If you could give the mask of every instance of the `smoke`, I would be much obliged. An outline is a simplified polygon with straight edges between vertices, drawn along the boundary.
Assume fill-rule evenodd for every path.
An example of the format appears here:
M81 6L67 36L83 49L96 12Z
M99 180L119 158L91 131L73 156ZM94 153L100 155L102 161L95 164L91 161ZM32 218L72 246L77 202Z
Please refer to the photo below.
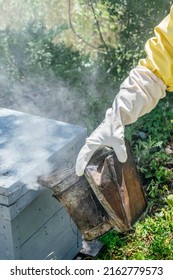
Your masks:
M42 56L42 45L44 48L44 40L49 37L44 37L46 32L41 25L35 26L31 24L28 26L28 20L35 19L35 15L26 17L22 9L26 4L32 6L32 4L37 5L44 1L15 1L10 6L10 1L3 1L3 9L7 12L3 14L3 23L0 27L0 107L7 108L34 115L89 127L92 122L91 128L94 129L96 117L101 123L105 110L102 110L102 117L98 115L100 98L104 95L104 103L106 107L105 97L108 91L111 97L111 90L108 85L97 87L103 77L98 74L97 70L92 68L92 72L89 71L91 64L89 60L82 64L79 58L79 66L75 61L71 62L72 56L69 56L68 49L65 49L66 55L61 63L63 65L76 63L71 72L71 68L65 67L66 79L63 79L63 75L58 75L54 73L53 69L49 68L49 52L45 52ZM0 162L7 162L7 167L0 166L2 173L6 174L6 170L15 170L14 162L17 166L18 174L13 173L7 178L10 180L18 178L22 178L29 189L35 189L40 188L35 181L40 174L48 174L52 168L46 159L49 155L47 148L48 143L55 143L57 139L52 139L52 134L48 133L49 127L38 122L34 123L28 119L26 123L22 122L11 139L10 143L0 134L0 142L7 141L6 145L6 149L2 150L0 157ZM46 68L39 68L37 64L39 55L46 58ZM18 24L17 17L17 10L19 6L22 17L22 21ZM27 5L26 14L35 11L41 11L41 9L28 9ZM72 74L75 85L70 81ZM41 159L45 159L44 164L40 165ZM26 143L29 143L29 148L25 149ZM10 13L14 14L14 18L10 17ZM42 16L36 17L37 20L42 18ZM44 6L44 13L48 10ZM30 175L32 166L32 178ZM51 12L56 9L50 8ZM52 6L54 1L50 1ZM1 180L6 180L4 176ZM22 26L23 23L28 27ZM61 48L60 51L60 60L61 58ZM28 64L31 69L28 70ZM9 4L10 9L7 8ZM15 21L13 25L13 18ZM69 81L67 78L69 74ZM15 27L15 30L11 29ZM69 61L65 59L67 57Z
M53 127L51 128L49 123L45 122L41 123L37 117L36 117L34 123L32 116L37 116L78 125L86 126L83 121L85 115L87 119L91 118L88 109L88 104L85 99L89 98L93 99L95 98L100 98L95 86L95 76L85 78L85 83L87 86L88 96L82 95L78 92L78 89L74 88L60 78L55 77L54 73L49 73L49 79L45 78L40 72L36 75L23 78L22 80L16 79L7 72L4 67L1 67L0 72L0 107L6 108L29 114L31 115L28 118L20 121L14 120L13 125L17 128L11 138L11 134L5 139L3 139L3 133L0 133L0 143L6 143L6 148L0 152L0 163L6 163L6 166L0 164L0 173L7 175L1 177L1 186L15 182L17 180L21 180L24 185L29 189L33 190L37 190L42 187L36 182L39 175L48 175L52 170L52 166L48 159L50 155L49 147L53 144L56 148L56 144L59 140L56 135L52 136ZM63 136L61 144L63 144ZM10 142L7 141L9 137Z
M33 77L32 78L28 77L21 81L12 79L12 80L5 74L1 70L0 77L0 106L20 111L53 119L68 122L76 123L80 118L80 114L83 106L85 106L85 101L80 98L75 90L71 86L71 88L61 79L55 78L55 77L48 81L41 74ZM80 99L80 106L76 106L78 103Z
M57 128L52 124L46 119L51 119L72 124L81 124L81 110L84 110L86 106L84 97L79 97L76 91L61 79L57 79L52 72L50 81L38 73L35 77L28 77L22 80L12 78L4 71L5 67L0 69L0 107L10 109L29 114L27 117L17 119L12 116L8 115L9 111L3 114L12 124L12 128L10 124L9 125L11 132L4 137L3 126L0 133L0 173L5 175L0 180L1 186L9 185L18 180L21 180L24 185L29 189L34 190L38 190L41 186L36 182L39 175L48 175L52 170L52 165L48 159L50 156L50 149L52 148L52 154L57 148L67 141L61 134L61 139L53 132ZM43 119L38 117L45 117L44 121L39 121ZM6 146L1 150L1 144ZM12 130L14 126L16 130Z
M73 59L72 51L64 45L59 47L53 42L59 39L62 41L64 30L67 26L67 22L62 20L62 9L55 9L54 5L62 6L64 12L64 2L55 4L52 0L48 5L47 1L36 0L32 1L16 0L18 1L2 1L2 11L0 11L4 24L0 24L0 106L8 108L67 122L77 123L81 123L81 112L85 106L85 97L79 92L78 86L72 87L73 83L71 77L78 80L82 70L80 70L81 61L78 55ZM58 22L54 22L54 12ZM57 16L56 11L61 11ZM75 105L80 104L80 106Z
M74 88L60 78L55 77L53 72L46 73L49 78L45 77L44 72L37 73L36 75L29 74L21 79L17 78L9 73L7 66L1 63L0 72L0 107L26 113L31 115L27 119L12 120L15 127L14 135L8 134L4 139L3 130L0 134L0 146L5 144L5 148L0 150L0 173L2 174L0 182L2 186L9 185L18 180L22 180L22 182L28 189L37 190L41 187L37 182L37 177L41 175L47 175L52 171L52 167L48 159L50 155L49 146L54 144L56 148L56 142L60 141L57 136L52 136L53 127L50 127L50 123L44 122L39 122L39 118L35 118L34 123L32 117L33 115L64 122L83 125L81 115L86 109L85 96L80 95L76 88ZM7 113L6 117L11 121ZM63 136L61 141L63 142Z
M62 146L65 138L62 132L61 135L57 136L57 127L55 122L45 119L5 109L1 109L1 113L0 122L1 126L0 137L0 160L1 186L9 186L18 181L22 181L27 187L27 188L36 190L40 187L37 183L37 177L43 174L45 175L52 171L52 167L48 159L58 148Z

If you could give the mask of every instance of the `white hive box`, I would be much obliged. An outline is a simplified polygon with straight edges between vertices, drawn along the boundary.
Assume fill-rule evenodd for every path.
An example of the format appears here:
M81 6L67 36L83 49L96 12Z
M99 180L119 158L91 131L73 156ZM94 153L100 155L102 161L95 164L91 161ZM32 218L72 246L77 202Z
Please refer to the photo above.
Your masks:
M67 169L74 166L77 155L86 138L86 129L73 125L23 113L7 109L0 108L0 259L72 259L81 250L82 239L80 233L62 205L53 197L51 191L37 185L37 177L46 174L55 169Z

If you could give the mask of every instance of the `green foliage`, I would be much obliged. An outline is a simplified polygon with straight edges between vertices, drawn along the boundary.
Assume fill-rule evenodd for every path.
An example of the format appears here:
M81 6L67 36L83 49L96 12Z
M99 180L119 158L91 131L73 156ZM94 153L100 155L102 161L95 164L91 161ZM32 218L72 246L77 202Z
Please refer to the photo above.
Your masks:
M146 1L141 4L138 0L120 0L116 1L110 0L103 0L100 2L106 3L109 11L112 16L112 14L116 17L116 21L118 25L118 33L116 33L117 41L115 48L110 48L103 56L104 63L106 63L109 70L114 76L118 80L122 80L126 77L129 70L137 65L139 59L145 57L144 51L144 47L145 43L148 39L154 35L153 29L168 13L170 9L171 1L160 0L158 1Z
M67 25L55 26L51 29L47 29L43 22L34 22L29 23L18 30L8 28L0 31L0 52L1 72L6 74L6 78L0 87L0 91L4 94L10 90L4 85L19 82L23 89L25 82L27 88L28 80L31 85L34 92L38 90L37 86L34 82L35 76L40 83L44 82L47 89L47 94L51 94L52 87L62 80L68 90L67 103L67 110L62 108L59 110L67 112L72 117L66 120L87 126L89 132L91 132L103 118L105 110L110 104L115 94L111 87L110 82L106 84L108 76L100 70L97 63L91 59L88 53L82 54L74 47L66 45L64 42L55 43L55 39L60 35L67 30ZM80 101L80 106L76 107L75 100ZM74 113L77 109L78 115ZM58 104L53 104L53 106L58 106ZM67 111L70 107L70 112Z
M173 126L171 120L173 112L171 104L172 102L172 96L168 96L167 99L162 100L156 108L150 113L141 118L134 124L127 128L127 137L130 140L131 144L134 148L134 152L139 171L144 175L145 179L155 179L158 185L165 183L166 184L171 184L173 179L172 169L173 163L171 154L166 154L165 149L169 142L173 143L172 142L172 138ZM144 135L144 139L140 139L140 135L141 131Z
M105 259L124 260L122 259L131 260L168 260L173 260L173 237L173 209L167 207L167 209L163 208L152 217L148 216L144 220L137 223L132 231L127 233L121 234L114 231L110 232L101 238L101 240L105 245L106 251L99 255L98 259Z
M49 30L47 30L43 23L38 23L32 22L19 31L8 29L0 32L0 57L2 65L6 65L7 71L15 75L15 77L21 78L31 74L38 73L42 74L48 72L48 73L52 70L56 76L60 77L66 80L71 78L71 82L74 82L75 76L80 73L83 63L87 60L87 56L81 56L78 51L74 50L63 43L56 45L53 42L54 38L60 33L67 29L67 26L64 25L55 27Z
M168 204L172 209L173 205L173 194L171 194L167 196L166 199L166 200Z

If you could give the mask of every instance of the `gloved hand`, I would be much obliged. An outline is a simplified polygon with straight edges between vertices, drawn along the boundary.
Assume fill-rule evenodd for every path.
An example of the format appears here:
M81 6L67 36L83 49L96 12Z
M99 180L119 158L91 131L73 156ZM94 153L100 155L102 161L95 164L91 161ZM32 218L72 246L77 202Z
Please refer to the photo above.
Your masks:
M117 157L120 162L124 162L127 160L127 156L125 144L124 139L124 129L125 125L130 124L134 122L141 116L151 111L155 107L159 100L165 96L166 87L162 81L152 72L148 68L141 66L137 66L136 68L132 69L130 73L128 78L121 84L120 90L115 99L112 108L107 110L104 121L101 124L86 140L86 144L82 148L78 155L76 163L76 173L78 176L82 176L84 172L86 166L94 152L99 148L106 146L112 147Z

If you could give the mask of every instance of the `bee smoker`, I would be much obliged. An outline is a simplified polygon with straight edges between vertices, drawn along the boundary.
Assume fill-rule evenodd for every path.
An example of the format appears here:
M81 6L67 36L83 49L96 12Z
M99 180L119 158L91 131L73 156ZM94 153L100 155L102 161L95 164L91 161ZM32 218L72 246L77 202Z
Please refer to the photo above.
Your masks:
M84 172L84 176L78 177L75 173L74 168L70 169L65 172L61 171L57 173L56 171L45 178L44 176L40 177L38 181L43 185L53 190L53 196L60 201L67 210L69 214L81 232L85 240L92 240L97 238L113 228L120 232L128 231L140 217L144 211L147 205L144 192L141 183L133 157L129 143L127 141L126 145L128 158L125 163L120 163L112 149L105 147L97 151L92 157Z

